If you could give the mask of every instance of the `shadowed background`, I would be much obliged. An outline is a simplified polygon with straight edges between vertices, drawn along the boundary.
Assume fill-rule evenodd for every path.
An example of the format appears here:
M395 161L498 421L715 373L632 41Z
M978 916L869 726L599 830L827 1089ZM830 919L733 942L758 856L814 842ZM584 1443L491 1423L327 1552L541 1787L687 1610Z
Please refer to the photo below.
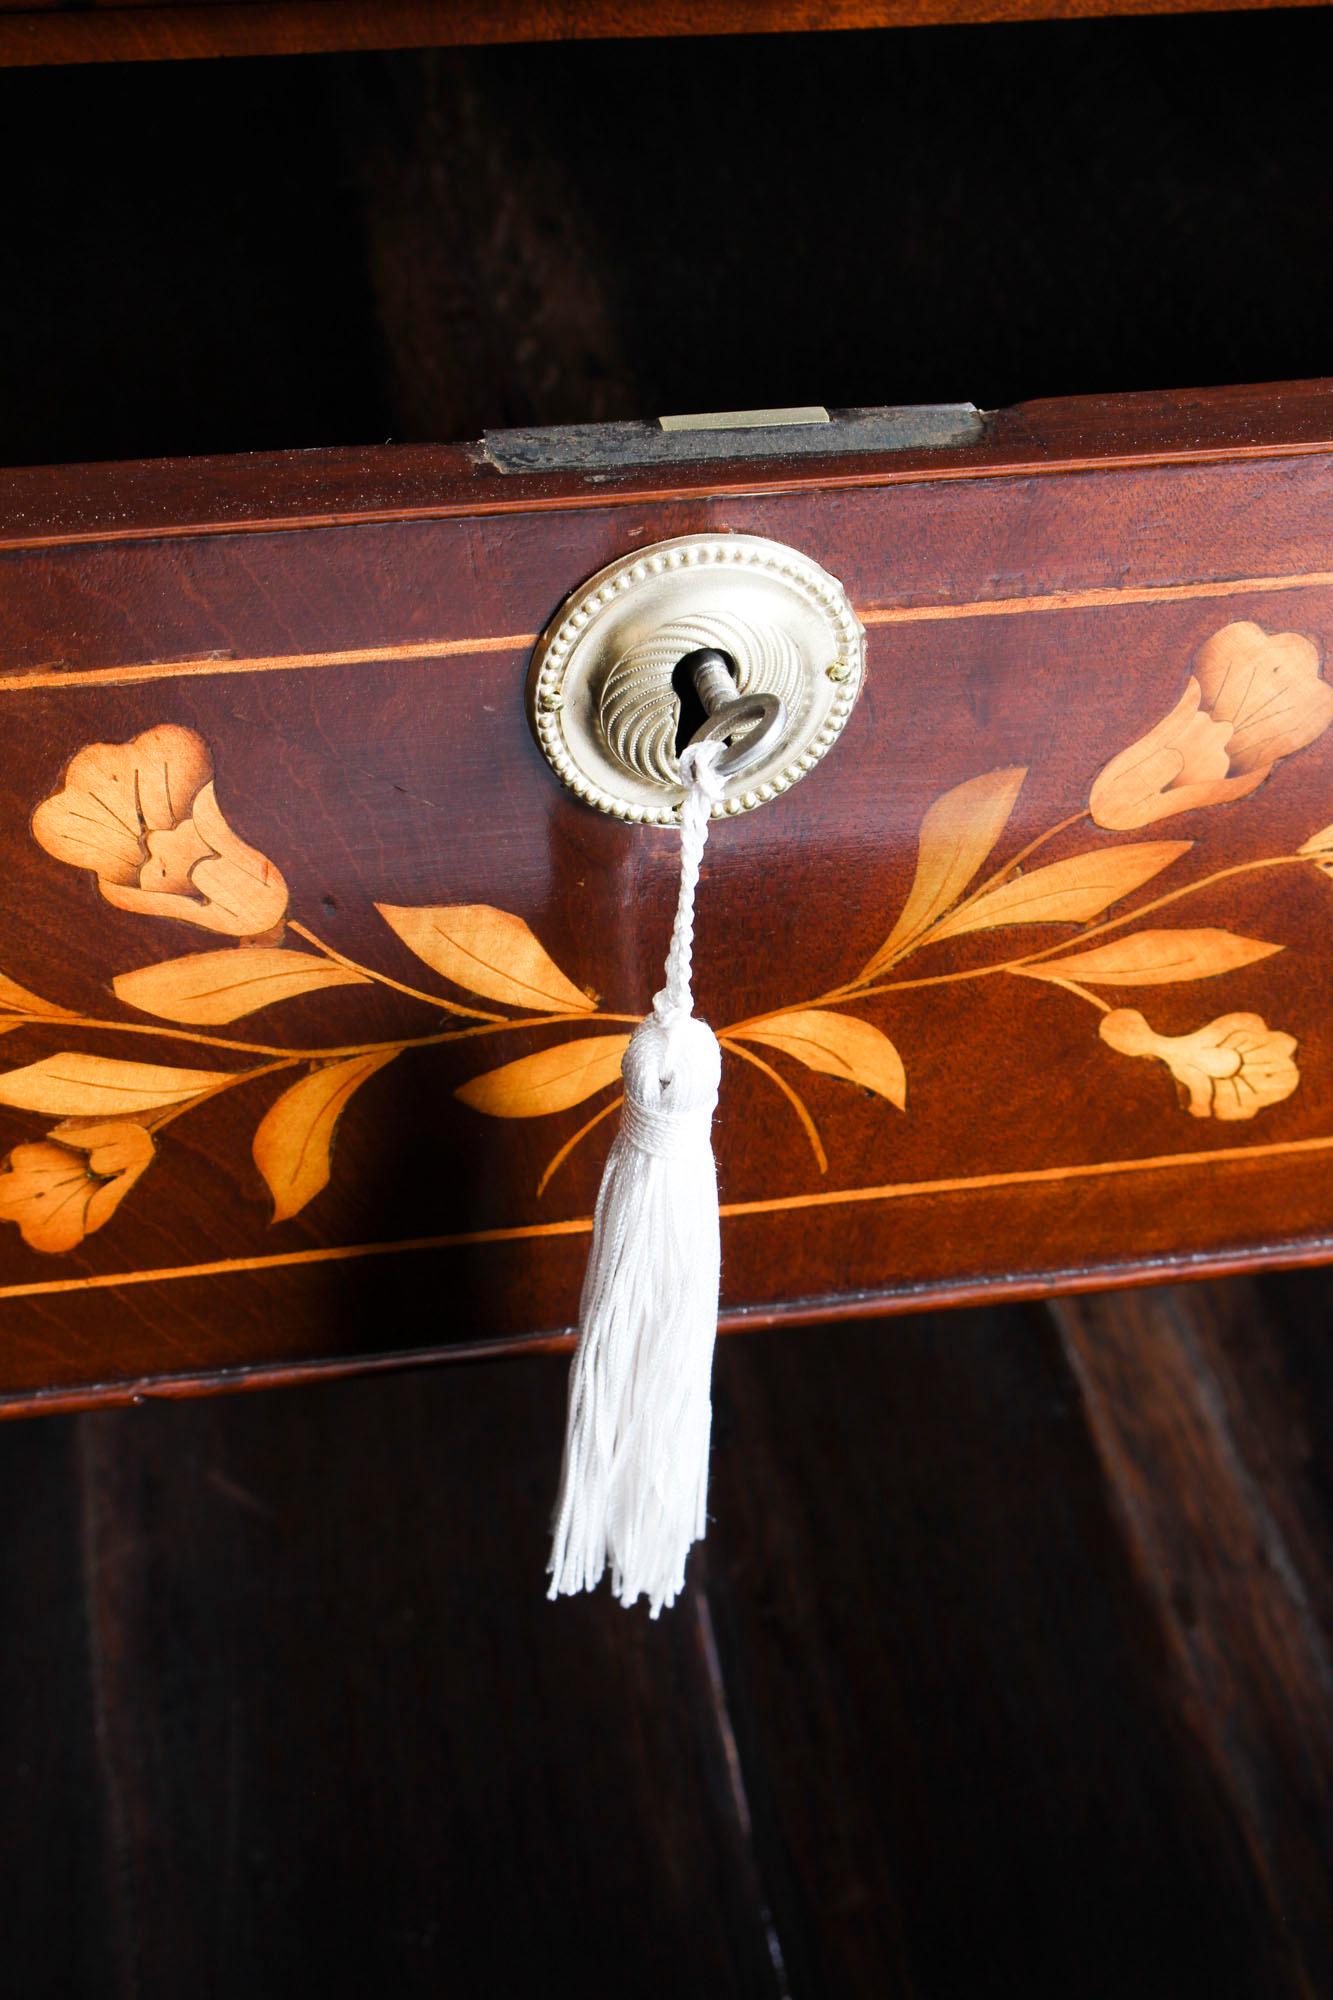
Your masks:
M0 1906L8 1991L44 1996L539 1995L864 1996L1262 2000L1333 1993L1333 1737L1330 1281L1317 1273L729 1340L718 1355L715 1521L682 1607L655 1627L599 1599L547 1608L539 1580L560 1441L564 1362L541 1360L14 1425L0 1433ZM977 400L1313 375L1325 368L1333 208L1326 105L1333 19L1322 13L1 73L0 463L472 436L485 427L774 404Z
M1035 396L1300 378L1327 368L1327 273L1333 261L1326 85L1333 23L1319 10L1248 15L79 68L0 72L0 165L7 190L0 314L0 464L479 436L488 427L819 402L830 406L969 399L989 408Z

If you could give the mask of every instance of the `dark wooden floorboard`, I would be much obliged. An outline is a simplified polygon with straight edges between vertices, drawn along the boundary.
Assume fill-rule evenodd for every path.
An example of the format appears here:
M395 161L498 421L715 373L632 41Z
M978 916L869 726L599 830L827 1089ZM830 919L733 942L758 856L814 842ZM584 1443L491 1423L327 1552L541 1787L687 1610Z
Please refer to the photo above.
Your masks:
M17 1425L0 1442L0 1991L30 2000L59 2000L103 1994L114 1955L107 1890L109 1859L96 1752L96 1717L82 1586L80 1497L75 1465L76 1431L69 1423Z
M727 1340L719 1350L713 1523L684 1604L655 1626L599 1599L547 1606L539 1577L562 1419L563 1363L536 1361L9 1427L0 1440L0 1899L6 1992L71 2000L321 1996L586 1993L747 2000L984 2000L1014 1990L1033 2000L1308 2000L1333 1994L1328 1643L1333 1596L1333 1279L1294 1273L1237 1283Z
M564 1368L541 1363L442 1375L94 1417L80 1422L94 1531L91 1608L102 1660L107 1772L120 1828L134 1958L124 1990L139 1999L291 2000L292 1995L549 1995L558 1991L772 2000L779 1992L730 1775L699 1621L687 1614L652 1627L601 1598L550 1607L542 1595L543 1530L558 1462Z
M1327 1276L1304 1274L1296 1284L1237 1281L1063 1301L1053 1312L1082 1395L1131 1560L1156 1609L1177 1701L1227 1795L1271 1904L1274 1926L1292 1939L1313 1992L1333 1994L1333 1518L1327 1511L1326 1475L1310 1476L1333 1429L1329 1344L1333 1295Z
M765 1876L796 1996L883 1994L974 2000L993 1995L1276 1999L1309 1991L1301 1961L1272 1906L1231 1789L1199 1733L1156 1598L1139 1573L1076 1380L1052 1326L1038 1313L1006 1310L787 1334L724 1344L719 1367L720 1431L706 1567Z

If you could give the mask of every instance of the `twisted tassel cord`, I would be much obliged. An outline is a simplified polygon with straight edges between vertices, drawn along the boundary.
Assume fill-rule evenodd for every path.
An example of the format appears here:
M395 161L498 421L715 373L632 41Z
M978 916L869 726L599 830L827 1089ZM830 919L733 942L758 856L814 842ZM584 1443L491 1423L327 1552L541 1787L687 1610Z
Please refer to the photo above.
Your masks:
M666 985L654 998L654 1013L665 1026L673 1016L689 1016L693 1010L692 980L695 902L713 806L725 789L715 767L725 747L716 741L687 747L680 758L681 772L690 789L681 809L681 870L677 905L666 965Z

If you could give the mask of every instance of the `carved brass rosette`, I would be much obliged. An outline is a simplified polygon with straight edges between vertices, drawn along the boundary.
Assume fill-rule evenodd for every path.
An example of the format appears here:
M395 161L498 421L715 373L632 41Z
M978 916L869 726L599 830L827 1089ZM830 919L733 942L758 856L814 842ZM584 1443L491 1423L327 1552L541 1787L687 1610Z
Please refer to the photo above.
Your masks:
M713 810L716 817L750 811L788 790L819 762L836 741L858 697L864 673L864 633L839 582L808 557L774 541L746 535L691 535L629 553L602 570L565 602L537 645L528 682L528 714L539 745L562 781L595 809L635 823L672 824L684 795L675 752L680 708L671 677L678 662L697 647L717 647L734 661L739 692L780 695L788 724L769 758L747 772Z

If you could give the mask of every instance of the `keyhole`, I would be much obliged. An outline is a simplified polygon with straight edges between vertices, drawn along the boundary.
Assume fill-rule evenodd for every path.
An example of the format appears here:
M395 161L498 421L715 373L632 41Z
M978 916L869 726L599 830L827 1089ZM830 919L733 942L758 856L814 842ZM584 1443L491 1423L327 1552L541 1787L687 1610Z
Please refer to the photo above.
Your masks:
M675 744L675 750L678 757L696 732L708 718L708 712L700 699L687 665L688 655L679 662L672 675L672 686L678 700L679 710ZM738 669L730 656L725 656L727 669L733 680L738 683Z

